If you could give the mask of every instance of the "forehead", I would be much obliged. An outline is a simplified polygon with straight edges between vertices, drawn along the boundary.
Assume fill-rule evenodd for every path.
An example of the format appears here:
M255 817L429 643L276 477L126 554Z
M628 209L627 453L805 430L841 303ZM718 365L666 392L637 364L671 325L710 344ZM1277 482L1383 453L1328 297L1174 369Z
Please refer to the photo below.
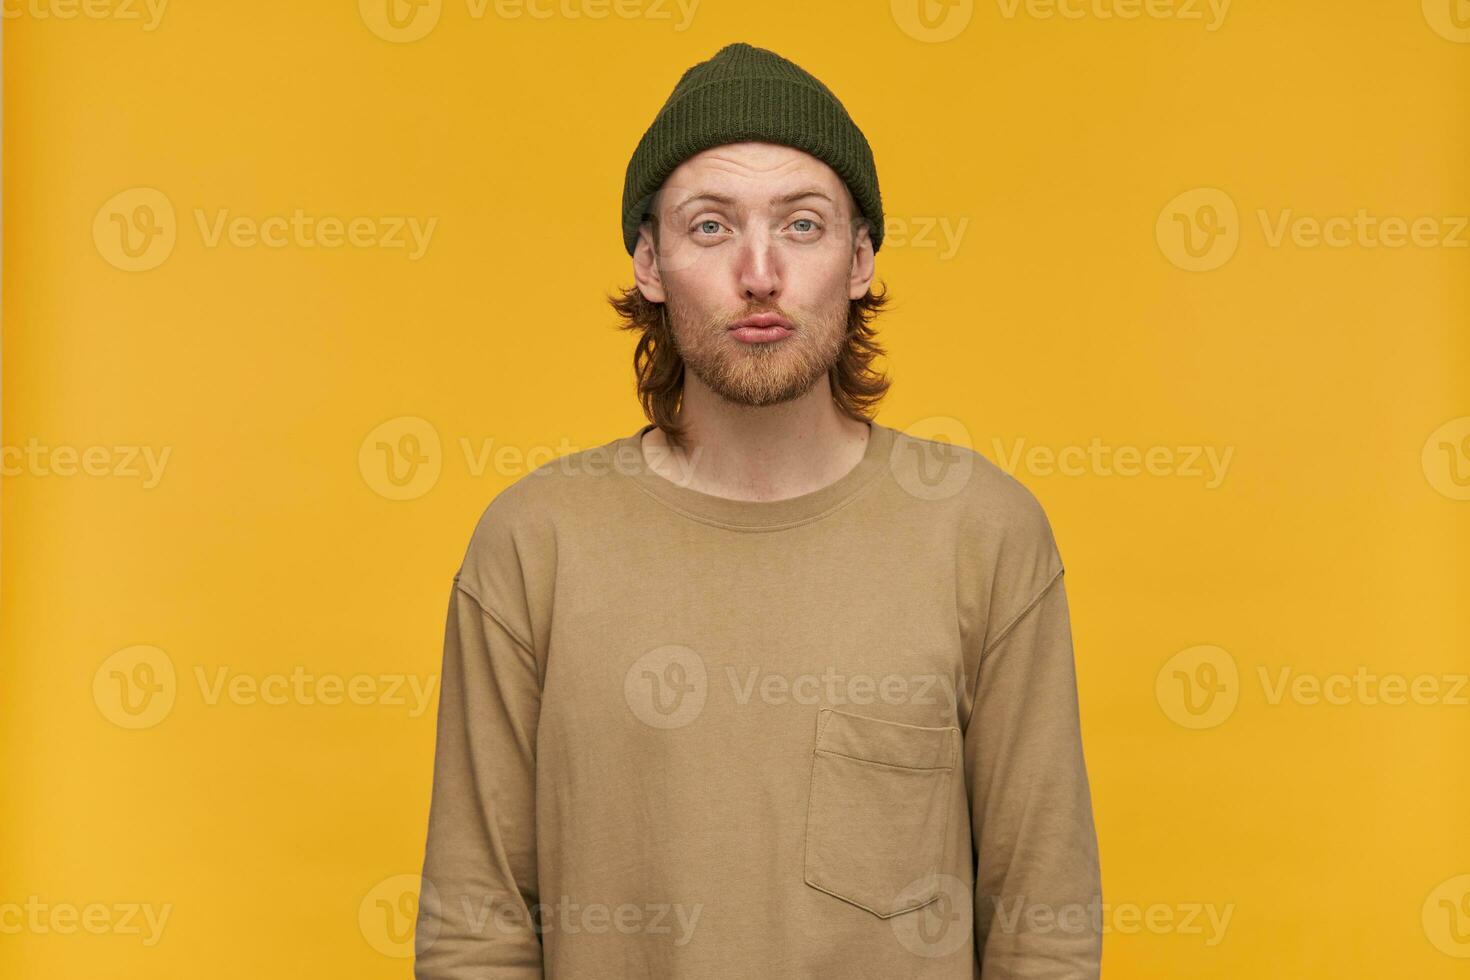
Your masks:
M748 141L711 147L684 160L666 179L659 193L660 206L669 209L677 208L682 201L696 194L713 193L734 198L753 207L765 206L773 195L811 189L822 191L840 208L846 207L848 196L846 185L830 166L818 158L797 148L764 142Z

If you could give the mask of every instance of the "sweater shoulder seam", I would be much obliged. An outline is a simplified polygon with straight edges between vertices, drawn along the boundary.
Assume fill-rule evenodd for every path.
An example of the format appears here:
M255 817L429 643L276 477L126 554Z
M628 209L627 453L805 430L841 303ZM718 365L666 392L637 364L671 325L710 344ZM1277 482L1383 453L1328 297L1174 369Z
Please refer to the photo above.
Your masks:
M526 652L534 656L534 649L530 643L520 637L509 624L506 617L495 610L456 576L455 581L455 588L474 602L484 615L495 623L519 646Z
M984 660L1040 602L1061 578L1064 572L1064 567L1058 567L1055 573L1051 576L1040 590L1000 629L992 640L982 649L977 666L977 679L979 666Z

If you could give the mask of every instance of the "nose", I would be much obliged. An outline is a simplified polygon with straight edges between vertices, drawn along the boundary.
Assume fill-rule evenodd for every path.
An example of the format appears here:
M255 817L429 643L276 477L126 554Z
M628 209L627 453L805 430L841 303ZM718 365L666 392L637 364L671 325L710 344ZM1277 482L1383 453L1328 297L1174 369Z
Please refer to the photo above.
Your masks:
M762 229L757 229L746 238L741 248L739 282L745 300L753 302L768 303L778 299L781 283L778 255L769 233Z

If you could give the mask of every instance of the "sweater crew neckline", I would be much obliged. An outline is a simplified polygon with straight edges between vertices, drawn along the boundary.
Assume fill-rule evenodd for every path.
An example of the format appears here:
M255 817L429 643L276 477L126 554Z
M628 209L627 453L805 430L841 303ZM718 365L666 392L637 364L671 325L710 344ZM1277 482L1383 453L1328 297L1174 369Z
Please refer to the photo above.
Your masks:
M754 501L723 497L699 491L675 482L652 469L642 451L642 436L655 427L653 423L645 424L634 433L618 440L617 453L619 465L639 488L668 507L696 520L738 530L760 531L775 530L816 520L847 504L887 469L895 435L894 430L875 421L868 421L869 433L863 454L854 466L832 483L804 494L772 501Z

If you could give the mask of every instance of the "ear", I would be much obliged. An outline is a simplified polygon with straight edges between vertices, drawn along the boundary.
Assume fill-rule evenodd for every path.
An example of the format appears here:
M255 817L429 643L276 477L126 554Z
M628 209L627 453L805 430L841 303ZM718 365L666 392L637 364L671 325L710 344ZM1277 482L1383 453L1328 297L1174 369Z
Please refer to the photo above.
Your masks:
M854 248L849 286L849 297L853 300L862 299L867 293L875 272L875 257L867 221L861 221L855 236Z
M662 303L667 300L661 278L656 251L652 238L651 225L647 220L640 225L638 240L636 244L633 258L635 283L646 300L653 303Z

